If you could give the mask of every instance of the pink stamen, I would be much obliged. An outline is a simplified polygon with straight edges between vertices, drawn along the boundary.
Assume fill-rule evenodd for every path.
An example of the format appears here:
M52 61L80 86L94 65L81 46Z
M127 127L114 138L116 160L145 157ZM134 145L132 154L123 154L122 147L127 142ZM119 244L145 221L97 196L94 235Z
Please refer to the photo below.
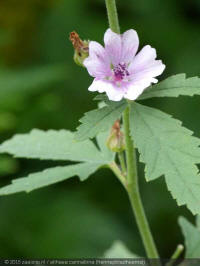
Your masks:
M120 81L122 80L127 76L129 76L129 73L127 69L126 64L120 64L122 63L118 64L114 69L114 73L115 79L116 81Z

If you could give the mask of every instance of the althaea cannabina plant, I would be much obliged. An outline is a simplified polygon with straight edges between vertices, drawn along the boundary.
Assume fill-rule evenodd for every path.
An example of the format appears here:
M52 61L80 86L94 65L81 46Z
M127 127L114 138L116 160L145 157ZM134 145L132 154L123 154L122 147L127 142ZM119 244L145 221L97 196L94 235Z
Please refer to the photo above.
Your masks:
M34 130L27 134L17 135L0 145L0 152L5 152L21 158L38 158L44 160L60 160L77 162L71 165L50 168L45 171L31 174L26 177L13 180L12 184L6 186L0 189L0 195L6 195L23 191L28 192L66 179L77 175L83 181L100 168L109 168L119 180L128 194L146 252L147 258L159 258L158 251L152 236L142 203L138 183L136 147L138 151L140 162L145 163L145 177L148 182L164 176L167 187L179 206L184 204L194 215L200 215L200 177L197 165L200 161L200 139L193 136L193 132L183 127L181 122L173 118L169 115L156 109L138 103L138 101L156 97L177 97L181 95L192 96L196 94L200 95L200 80L196 77L186 79L185 74L174 75L157 84L155 78L164 71L165 65L160 61L156 59L156 50L147 45L137 54L139 43L137 33L133 30L129 30L120 36L115 0L106 0L110 28L106 32L104 38L105 48L93 41L82 41L76 32L71 34L71 39L75 49L75 62L86 67L90 75L95 78L89 90L107 93L99 95L94 99L101 101L98 108L87 113L80 120L81 124L75 133L65 130L56 131L52 130L46 132L39 130ZM200 258L200 225L198 216L196 226L193 225L183 218L178 220L184 234L186 251L185 258ZM122 243L118 242L105 253L105 257L126 257L133 258L138 257L127 250ZM183 246L179 245L171 258L176 259L183 250ZM96 137L97 146L89 139Z
M83 63L91 76L95 77L95 78L92 84L89 88L90 91L106 92L109 99L113 101L119 101L123 98L134 100L143 92L145 88L149 87L152 83L156 83L158 80L154 78L164 72L165 66L160 60L156 60L156 50L148 45L146 46L136 55L139 45L139 40L137 32L132 29L127 31L121 35L115 33L109 28L105 33L104 37L105 49L98 43L92 40L89 44L89 56Z

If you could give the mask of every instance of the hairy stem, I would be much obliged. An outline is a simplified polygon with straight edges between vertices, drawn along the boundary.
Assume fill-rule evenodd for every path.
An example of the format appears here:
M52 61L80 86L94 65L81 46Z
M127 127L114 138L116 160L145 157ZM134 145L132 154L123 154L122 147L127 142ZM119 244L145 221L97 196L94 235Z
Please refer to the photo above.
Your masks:
M124 184L124 176L119 174L118 170L116 173L115 165L111 165L110 167L124 185L127 191L136 220L143 242L148 258L159 258L159 256L152 236L147 219L146 218L145 214L140 195L138 183L137 167L136 156L134 147L133 142L130 136L130 114L129 116L130 109L129 105L124 112L123 120L124 124L124 130L126 146L126 151L127 173L127 178ZM109 22L111 30L117 33L120 33L120 31L117 12L115 0L105 0L106 4Z
M105 0L106 4L107 11L108 17L110 28L111 28L113 32L120 33L120 30L118 16L117 11L116 4L115 0Z
M149 258L159 258L159 256L154 242L146 216L144 211L139 190L138 179L137 168L136 155L134 147L133 142L130 136L130 124L129 122L130 118L129 113L130 111L128 106L124 113L123 122L124 120L124 127L126 147L127 167L127 190L133 211L135 215L136 221L141 235L146 252Z

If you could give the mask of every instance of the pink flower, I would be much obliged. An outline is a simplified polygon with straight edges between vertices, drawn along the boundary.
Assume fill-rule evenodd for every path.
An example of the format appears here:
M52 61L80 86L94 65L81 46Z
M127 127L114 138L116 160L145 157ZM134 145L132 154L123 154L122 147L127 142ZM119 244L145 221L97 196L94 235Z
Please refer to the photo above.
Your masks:
M110 100L115 101L119 101L123 98L134 100L148 87L159 80L154 78L159 75L164 71L165 67L161 60L156 60L156 50L147 44L136 56L139 44L137 32L132 29L127 31L121 35L115 33L108 29L105 33L104 38L105 48L95 41L91 41L89 44L89 57L84 60L84 65L87 69L90 75L94 77L94 81L89 88L89 91L97 91L101 93L105 92Z

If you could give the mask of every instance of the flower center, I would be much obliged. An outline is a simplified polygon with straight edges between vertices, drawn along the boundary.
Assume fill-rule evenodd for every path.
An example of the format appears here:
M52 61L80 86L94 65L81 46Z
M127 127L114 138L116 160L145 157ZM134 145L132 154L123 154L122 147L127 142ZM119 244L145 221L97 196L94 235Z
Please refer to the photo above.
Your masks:
M129 73L127 69L126 64L121 63L119 64L115 67L114 68L114 76L116 81L120 81L127 77L128 75L129 77Z

